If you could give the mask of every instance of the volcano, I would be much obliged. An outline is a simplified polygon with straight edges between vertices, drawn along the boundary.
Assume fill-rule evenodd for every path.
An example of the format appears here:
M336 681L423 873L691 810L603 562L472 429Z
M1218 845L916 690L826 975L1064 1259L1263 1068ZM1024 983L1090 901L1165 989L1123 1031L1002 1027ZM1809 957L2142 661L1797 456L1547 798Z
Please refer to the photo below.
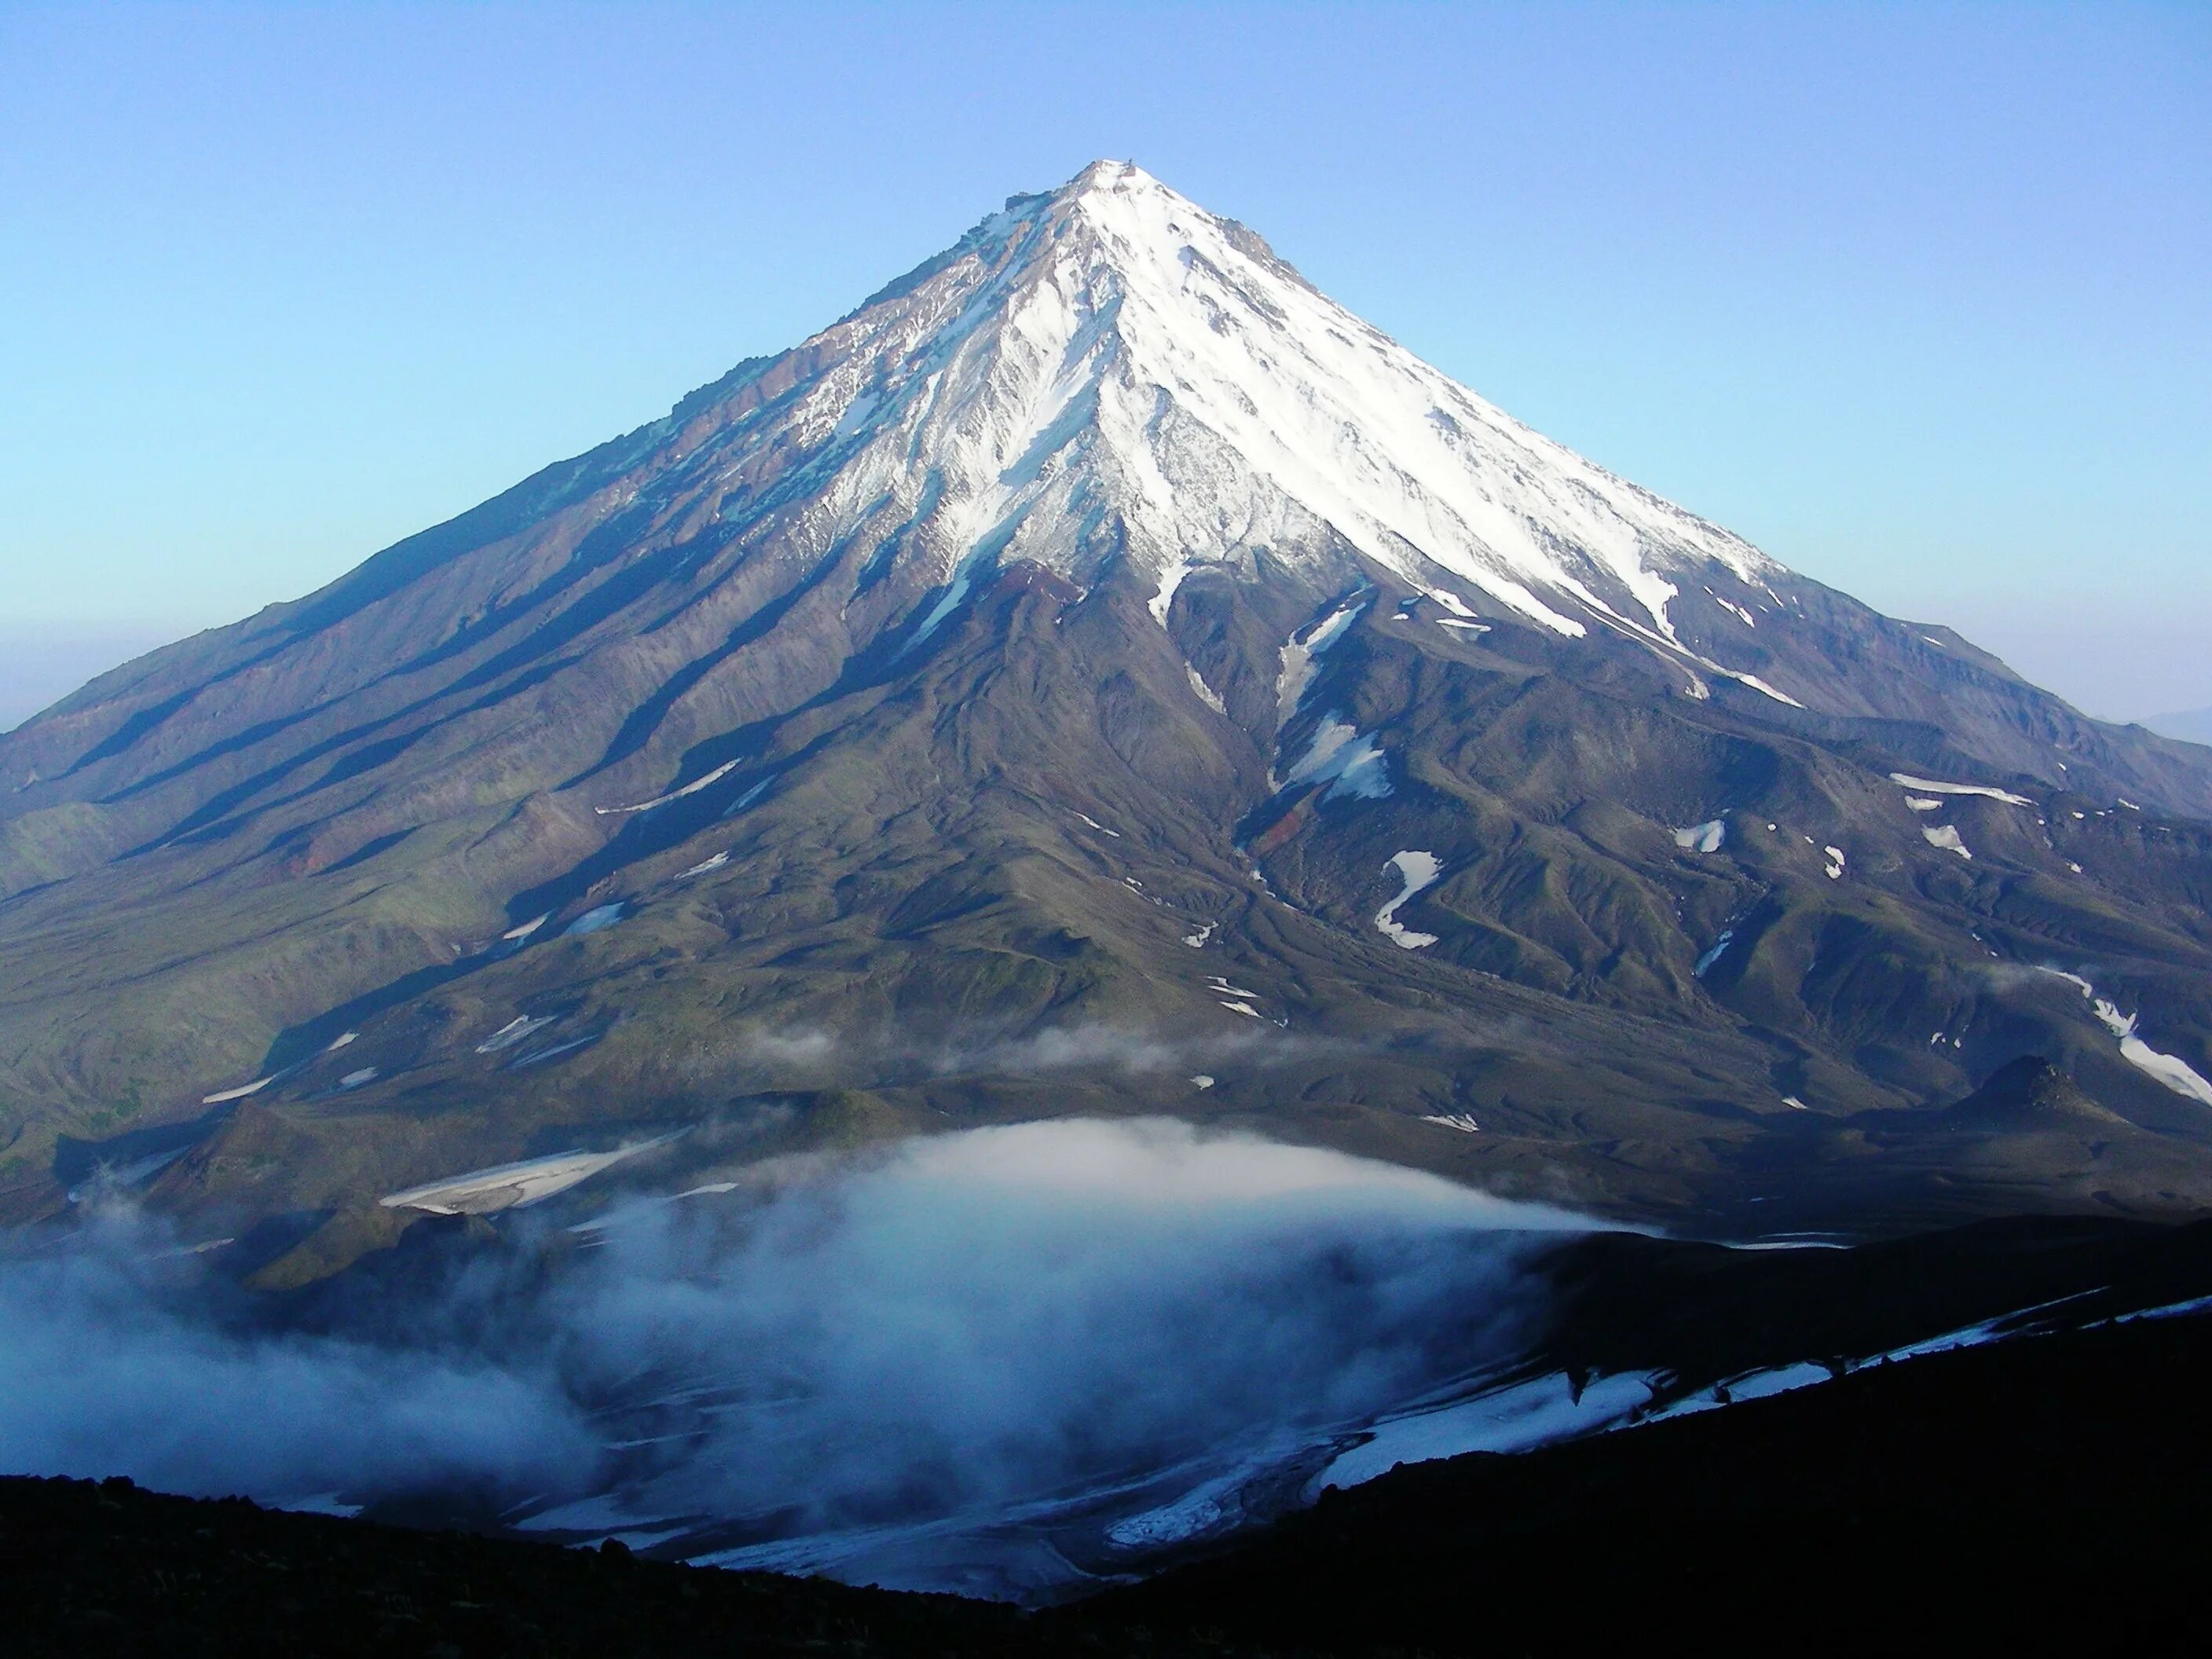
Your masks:
M1945 627L1890 619L1525 428L1315 290L1249 228L1203 210L1131 164L1100 161L1052 193L1020 197L799 347L742 364L647 425L378 554L319 592L152 653L0 738L0 1213L28 1218L114 1188L234 1236L271 1283L331 1272L430 1208L495 1209L629 1180L677 1190L781 1152L1025 1117L1170 1114L1421 1166L1510 1194L1730 1236L1798 1228L1869 1232L2021 1209L2189 1212L2212 1195L2212 750L2087 719ZM2068 1109L1997 1109L2024 1061Z

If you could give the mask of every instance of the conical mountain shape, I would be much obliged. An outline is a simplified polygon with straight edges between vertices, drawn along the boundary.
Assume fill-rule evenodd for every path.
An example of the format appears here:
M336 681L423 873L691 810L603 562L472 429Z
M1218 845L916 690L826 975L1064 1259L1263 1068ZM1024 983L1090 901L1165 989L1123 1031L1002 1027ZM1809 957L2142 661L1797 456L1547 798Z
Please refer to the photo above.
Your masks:
M683 1181L785 1147L1038 1113L1174 1111L1331 1143L1619 1212L1747 1228L1788 1210L1827 1225L2006 1205L2176 1206L2202 1199L2212 1034L2212 753L2085 719L1945 629L1887 619L1522 427L1319 294L1255 237L1125 163L1099 162L1054 193L1021 198L793 351L743 364L656 422L380 554L321 592L132 663L0 742L0 1200L19 1214L60 1206L84 1169L137 1170L176 1209L319 1215L366 1239L384 1197L466 1169L682 1128L654 1167ZM1903 1135L2027 1052L2056 1057L2121 1124L2040 1138L2027 1200L2016 1159L1982 1186L1923 1150L1886 1161L1868 1115ZM252 1098L256 1152L225 1158L235 1100Z
M902 564L946 588L916 630L940 623L976 567L1024 557L1084 584L1120 562L1156 581L1155 614L1194 567L1249 568L1263 556L1329 581L1342 574L1331 552L1356 551L1413 583L1473 582L1492 605L1576 636L1593 613L1672 639L1669 580L1717 568L1735 583L1754 582L1775 567L1742 542L1607 475L1504 416L1314 290L1249 232L1207 214L1131 165L1101 161L1054 195L1015 199L951 250L808 344L803 380L693 453L702 481L735 447L809 457L807 510L774 522L772 534L804 536L809 552L899 527Z

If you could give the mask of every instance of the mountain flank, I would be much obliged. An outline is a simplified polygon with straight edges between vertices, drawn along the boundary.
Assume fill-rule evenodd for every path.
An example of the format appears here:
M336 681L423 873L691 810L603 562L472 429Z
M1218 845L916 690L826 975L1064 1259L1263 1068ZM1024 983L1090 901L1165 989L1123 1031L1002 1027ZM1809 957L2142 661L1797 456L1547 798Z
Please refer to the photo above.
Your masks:
M133 1191L205 1237L295 1240L253 1267L287 1280L340 1265L407 1218L383 1200L488 1165L659 1145L594 1180L693 1183L774 1152L1033 1115L1176 1114L1351 1150L1607 1214L1733 1234L1788 1226L1875 1232L2025 1208L2179 1215L2212 1191L2212 750L2084 717L1944 627L1887 618L1528 429L1316 292L1259 238L1126 163L1099 162L1057 191L1016 198L794 350L742 364L651 423L379 554L323 591L149 654L0 738L0 1214L57 1216L94 1189ZM1986 1091L2025 1059L2063 1074L2014 1120Z

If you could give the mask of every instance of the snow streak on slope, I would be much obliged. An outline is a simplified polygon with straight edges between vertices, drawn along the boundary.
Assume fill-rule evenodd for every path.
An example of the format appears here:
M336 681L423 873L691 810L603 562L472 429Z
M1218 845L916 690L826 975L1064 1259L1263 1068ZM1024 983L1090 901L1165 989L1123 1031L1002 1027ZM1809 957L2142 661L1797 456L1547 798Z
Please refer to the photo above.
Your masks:
M1597 468L1509 418L1313 289L1240 226L1212 216L1131 165L1101 161L1053 195L1016 198L944 257L791 355L813 371L792 393L743 418L716 447L733 459L772 443L813 452L810 495L771 516L823 550L856 538L896 539L898 557L937 597L920 606L916 639L935 630L993 562L1018 556L1085 581L1117 552L1149 574L1150 609L1164 622L1183 578L1210 563L1248 568L1256 549L1291 565L1329 556L1346 544L1426 590L1446 571L1527 619L1570 636L1601 620L1672 646L1670 573L1710 578L1717 566L1749 584L1778 568L1746 544Z
M1409 929L1396 919L1397 910L1437 880L1443 866L1434 854L1423 850L1405 850L1394 854L1385 866L1386 872L1396 873L1402 882L1401 891L1378 912L1374 921L1377 928L1404 949L1416 949L1437 943L1437 936Z

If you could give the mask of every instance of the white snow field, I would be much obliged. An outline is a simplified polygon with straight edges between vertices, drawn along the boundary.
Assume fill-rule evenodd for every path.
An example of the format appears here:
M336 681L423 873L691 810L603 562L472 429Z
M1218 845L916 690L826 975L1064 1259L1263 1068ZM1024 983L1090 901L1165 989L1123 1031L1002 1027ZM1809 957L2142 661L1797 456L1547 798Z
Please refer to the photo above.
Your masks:
M1476 1451L1507 1452L1521 1450L1613 1425L1652 1401L1655 1390L1641 1374L1619 1374L1595 1378L1577 1395L1565 1373L1556 1372L1519 1384L1434 1407L1385 1419L1373 1425L1366 1442L1339 1455L1314 1477L1307 1491L1313 1497L1329 1486L1343 1487L1363 1484L1396 1467Z
M414 1187L380 1198L383 1207L415 1209L438 1214L489 1214L535 1204L575 1186L605 1170L663 1144L672 1137L663 1136L608 1152L592 1152L579 1150L483 1169Z
M1723 843L1726 831L1725 820L1717 818L1698 824L1674 830L1673 834L1675 843L1681 850L1708 854L1718 851Z
M2179 1058L2151 1048L2136 1033L2139 1015L2123 1015L2111 1001L2100 998L2092 1000L2099 1020L2118 1039L2121 1057L2174 1092L2212 1106L2212 1083Z
M266 1087L276 1079L274 1074L261 1077L243 1085L205 1095L202 1098L202 1104L216 1104L228 1103L249 1097Z
M2115 1003L2097 994L2094 984L2082 975L2045 966L2038 970L2073 984L2090 1004L2098 1019L2118 1041L2122 1058L2175 1093L2212 1106L2212 1082L2180 1058L2152 1048L2136 1034L2140 1016L2123 1014Z
M1333 713L1323 717L1310 740L1306 753L1283 781L1288 785L1328 783L1324 799L1353 797L1370 799L1388 797L1392 792L1386 758L1374 736L1362 733Z
M1421 850L1407 850L1395 853L1384 866L1386 872L1395 872L1402 884L1400 892L1382 908L1374 920L1377 928L1403 949L1417 949L1437 943L1437 936L1410 930L1395 919L1400 908L1438 879L1443 865L1432 853Z
M690 784L665 793L645 801L631 805L593 807L594 813L600 816L641 813L702 791L738 767L739 761L731 760L716 768Z
M1281 648L1277 689L1277 726L1286 725L1296 712L1318 672L1318 659L1340 639L1365 606L1367 599L1362 597L1345 604L1301 638L1295 634Z
M937 261L805 343L816 372L732 437L823 451L832 465L821 495L775 528L819 550L890 525L908 526L902 547L938 589L910 639L939 627L992 564L1028 558L1081 583L1097 574L1087 505L1109 501L1125 536L1113 554L1149 577L1151 614L1165 625L1182 583L1210 568L1249 566L1253 550L1320 574L1346 545L1434 598L1461 624L1501 612L1568 637L1603 627L1790 703L1790 691L1705 658L1680 640L1667 608L1685 584L1741 583L1740 617L1777 604L1765 582L1783 568L1741 539L1620 479L1508 416L1317 291L1240 226L1209 214L1132 164L1101 161L1056 192L1015 198ZM1295 699L1300 665L1289 660L1284 690Z
M1701 978L1719 961L1733 941L1734 933L1732 929L1723 931L1715 942L1698 959L1693 969L1695 976Z
M2031 799L1991 786L1956 783L1933 781L1902 773L1893 772L1889 775L1890 781L1908 791L1922 795L1974 796L1986 798L2016 806L2029 807L2036 805ZM1915 803L1915 810L1928 810Z
M475 1046L475 1052L480 1055L495 1053L515 1046L537 1031L554 1023L556 1017L549 1015L538 1017L519 1016Z
M1972 860L1972 854L1964 844L1958 830L1952 825L1939 825L1923 828L1922 836L1931 847L1956 854L1963 859Z

